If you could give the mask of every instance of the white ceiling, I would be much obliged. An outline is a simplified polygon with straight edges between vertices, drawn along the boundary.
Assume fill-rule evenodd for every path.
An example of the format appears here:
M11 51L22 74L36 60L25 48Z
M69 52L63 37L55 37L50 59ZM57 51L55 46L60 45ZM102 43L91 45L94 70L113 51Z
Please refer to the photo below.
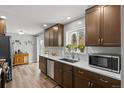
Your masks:
M85 10L85 9L89 7L90 6L82 5L70 5L66 6L62 5L47 5L49 6L43 5L25 5L27 6L21 5L0 5L0 16L5 16L8 18L6 19L7 25L7 32L12 33L18 33L17 29L22 29L26 34L35 35L43 31L43 26L41 25L45 24L43 23L48 24L62 23L64 24L81 17L84 16ZM71 20L67 20L66 18L67 16L71 16L72 18Z

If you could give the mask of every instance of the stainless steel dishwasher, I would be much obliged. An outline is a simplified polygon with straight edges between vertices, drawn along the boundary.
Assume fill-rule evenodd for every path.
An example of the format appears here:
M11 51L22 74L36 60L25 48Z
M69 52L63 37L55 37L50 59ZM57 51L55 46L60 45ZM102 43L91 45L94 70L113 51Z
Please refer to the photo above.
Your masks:
M47 74L50 78L54 79L54 61L48 59L47 62Z

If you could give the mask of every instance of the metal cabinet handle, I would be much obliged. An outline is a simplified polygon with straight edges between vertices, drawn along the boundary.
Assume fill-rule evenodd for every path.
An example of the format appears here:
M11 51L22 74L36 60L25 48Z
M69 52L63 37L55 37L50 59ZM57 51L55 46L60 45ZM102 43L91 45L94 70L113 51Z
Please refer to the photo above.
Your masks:
M101 40L99 37L98 42L99 45L101 41Z
M83 74L85 72L79 71L77 71L81 74Z
M88 82L88 87L90 87L90 82Z
M91 87L93 87L93 83L91 83Z
M103 83L107 83L110 82L101 78L100 81L105 82Z
M101 38L101 44L103 44L103 38Z

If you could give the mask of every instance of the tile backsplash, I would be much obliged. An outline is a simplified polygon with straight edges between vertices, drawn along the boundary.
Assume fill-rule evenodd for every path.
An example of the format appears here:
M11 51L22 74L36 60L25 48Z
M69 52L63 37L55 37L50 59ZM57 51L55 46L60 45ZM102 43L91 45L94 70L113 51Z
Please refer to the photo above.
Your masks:
M117 54L121 54L121 47L87 47L87 53L104 53Z
M84 59L82 60L88 60L88 54L93 53L104 53L117 54L121 54L121 48L119 47L86 47L84 53L79 54L80 58L80 60ZM65 53L64 55L64 47L48 47L47 51L48 49L48 54L51 55L64 57Z
M64 47L49 47L47 48L48 52L48 55L60 56L64 55L63 54Z

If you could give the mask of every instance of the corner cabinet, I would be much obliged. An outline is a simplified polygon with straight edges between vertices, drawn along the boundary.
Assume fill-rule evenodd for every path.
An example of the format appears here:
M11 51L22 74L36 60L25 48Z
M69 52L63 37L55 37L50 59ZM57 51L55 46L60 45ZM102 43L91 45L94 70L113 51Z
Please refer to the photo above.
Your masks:
M120 27L121 29L120 20L120 6L116 5L107 5L103 6L95 6L90 8L86 10L86 22L85 20L86 24L86 46L111 46L113 47L122 45L121 44L121 31Z
M60 24L57 24L53 26L48 28L48 29L45 30L44 34L45 46L47 47L51 46L50 47L56 46L60 46L60 47L64 45L64 25Z

